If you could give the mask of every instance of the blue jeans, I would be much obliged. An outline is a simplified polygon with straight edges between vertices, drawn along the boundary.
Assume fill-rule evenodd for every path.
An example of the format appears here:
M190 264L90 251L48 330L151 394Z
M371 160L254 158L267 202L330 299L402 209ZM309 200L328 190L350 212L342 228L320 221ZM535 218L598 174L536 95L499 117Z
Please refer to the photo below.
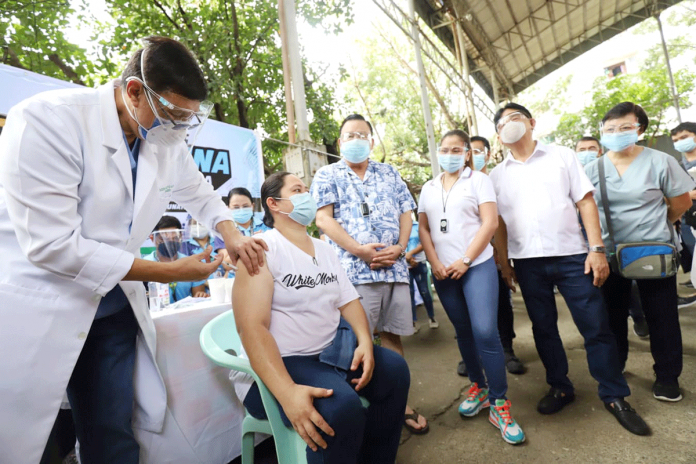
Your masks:
M318 356L289 356L282 359L294 383L334 390L332 396L314 400L314 406L335 432L334 437L329 437L317 428L328 445L326 449L318 448L316 452L307 447L307 464L334 463L338 464L373 463L378 464L395 462L401 434L410 381L410 373L405 360L394 351L374 346L375 367L371 381L358 393L349 381L362 375L361 367L354 372L347 372L320 362ZM257 386L254 382L245 399L244 404L251 416L261 419L267 418ZM371 403L368 409L363 407L358 395L363 396ZM288 426L292 425L279 405L282 420Z
M80 444L80 459L82 464L137 464L139 460L139 446L134 437L131 424L134 399L133 375L138 327L132 308L128 306L118 312L106 317L94 320L69 382L67 392L73 415L76 436Z
M552 286L556 285L567 304L576 326L583 337L590 373L599 383L598 392L601 399L607 403L630 395L630 390L622 374L615 337L610 329L606 310L601 290L593 285L593 274L584 274L586 254L579 255L522 259L514 259L515 272L531 322L537 351L546 369L546 379L548 384L568 393L573 392L573 385L568 377L568 362L558 330L558 314Z
M493 258L472 267L458 280L451 279L435 280L434 284L442 304L455 329L460 352L467 367L469 379L481 386L488 386L491 400L506 398L507 384L504 354L498 331L498 278L496 266Z
M412 268L409 268L410 284L410 293L413 317L414 323L417 319L416 315L415 294L416 285L421 296L429 318L434 320L434 313L433 302L428 287L428 272L426 262L421 262Z

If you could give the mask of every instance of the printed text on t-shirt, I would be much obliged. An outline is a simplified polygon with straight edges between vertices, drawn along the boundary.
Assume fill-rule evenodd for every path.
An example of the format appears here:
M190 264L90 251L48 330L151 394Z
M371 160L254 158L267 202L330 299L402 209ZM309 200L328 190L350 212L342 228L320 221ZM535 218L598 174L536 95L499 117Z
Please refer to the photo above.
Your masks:
M288 274L283 277L282 282L286 287L294 287L295 289L308 288L313 288L319 285L326 285L337 282L338 278L336 274L319 273L316 277L304 276L300 274L296 275Z

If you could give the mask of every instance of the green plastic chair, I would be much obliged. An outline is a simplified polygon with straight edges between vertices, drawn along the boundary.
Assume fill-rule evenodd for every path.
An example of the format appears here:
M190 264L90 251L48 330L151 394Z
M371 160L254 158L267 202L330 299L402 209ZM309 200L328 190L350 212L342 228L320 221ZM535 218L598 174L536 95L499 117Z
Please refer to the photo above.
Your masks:
M257 383L268 420L260 420L253 417L247 412L242 424L242 464L254 464L254 442L255 432L273 435L279 464L306 464L306 444L292 427L286 427L282 421L278 405L272 394L251 367L248 360L239 357L235 354L240 352L241 342L236 327L233 311L231 310L216 317L204 326L200 334L200 344L205 355L217 365L250 374ZM230 355L229 351L236 353Z

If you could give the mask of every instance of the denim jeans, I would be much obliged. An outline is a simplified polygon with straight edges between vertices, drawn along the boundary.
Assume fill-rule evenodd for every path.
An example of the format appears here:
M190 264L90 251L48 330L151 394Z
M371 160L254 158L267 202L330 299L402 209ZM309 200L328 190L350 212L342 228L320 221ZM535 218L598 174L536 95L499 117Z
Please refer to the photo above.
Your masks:
M67 392L73 415L75 430L80 446L80 460L82 464L137 464L139 460L139 446L134 436L131 424L134 399L133 377L138 327L132 308L128 306L117 313L94 320L69 382Z
M329 437L317 428L328 445L326 449L318 448L316 452L307 447L307 464L334 463L338 464L371 463L378 464L395 462L400 439L410 382L410 373L405 360L393 351L375 345L374 350L375 365L371 381L358 393L349 381L362 375L362 369L346 372L318 361L318 356L289 356L282 359L294 383L334 390L332 396L313 400L313 405L335 432L334 437ZM254 382L243 403L252 416L261 419L267 418L257 386ZM363 396L371 403L368 409L363 408L358 395ZM288 427L292 425L280 406L281 418Z
M417 319L416 315L415 294L415 288L416 286L421 296L429 318L434 320L434 311L432 298L428 286L428 272L426 262L421 262L409 269L410 283L410 293L413 317L414 323Z
M669 383L676 382L682 371L682 341L677 302L676 276L663 279L648 279L635 281L639 290L644 316L648 326L650 335L650 348L655 363L653 367L658 381ZM628 341L628 319L632 281L612 272L602 288L603 293L607 304L610 327L616 339L619 352L619 360L625 365L628 355L629 346Z
M622 374L615 338L610 329L606 310L601 290L593 285L593 275L584 273L586 254L577 255L521 259L514 259L514 266L520 288L531 321L536 348L546 370L546 379L548 384L568 393L573 392L573 385L568 377L568 362L558 330L558 314L553 289L555 284L567 304L576 326L583 337L590 373L599 382L598 393L603 402L610 402L630 395L630 390Z
M450 278L433 281L441 302L450 320L454 326L461 355L467 367L469 379L481 386L488 386L491 400L506 398L507 384L504 354L498 331L498 278L494 258L490 259L469 269L462 278L455 280Z

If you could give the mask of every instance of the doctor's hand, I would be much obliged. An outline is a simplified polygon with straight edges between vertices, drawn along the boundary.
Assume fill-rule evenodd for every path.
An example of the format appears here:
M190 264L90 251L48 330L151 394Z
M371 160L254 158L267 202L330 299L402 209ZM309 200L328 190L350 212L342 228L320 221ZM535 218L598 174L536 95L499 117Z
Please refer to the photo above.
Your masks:
M234 265L238 265L236 261L241 260L251 276L255 275L260 272L259 268L264 264L264 252L268 250L267 244L260 238L241 236L239 239L226 247L229 253L230 259Z
M183 258L177 260L173 262L169 263L174 269L172 277L170 281L174 282L179 281L198 281L205 280L216 271L222 261L222 257L219 253L212 261L210 256L213 248L209 245L203 252Z
M313 451L317 451L317 446L326 449L327 445L321 434L317 431L317 427L330 436L334 436L335 432L333 430L316 409L313 404L314 398L324 398L333 395L333 390L321 388L316 388L308 386L294 384L282 397L278 399L283 409L294 428L301 437Z

